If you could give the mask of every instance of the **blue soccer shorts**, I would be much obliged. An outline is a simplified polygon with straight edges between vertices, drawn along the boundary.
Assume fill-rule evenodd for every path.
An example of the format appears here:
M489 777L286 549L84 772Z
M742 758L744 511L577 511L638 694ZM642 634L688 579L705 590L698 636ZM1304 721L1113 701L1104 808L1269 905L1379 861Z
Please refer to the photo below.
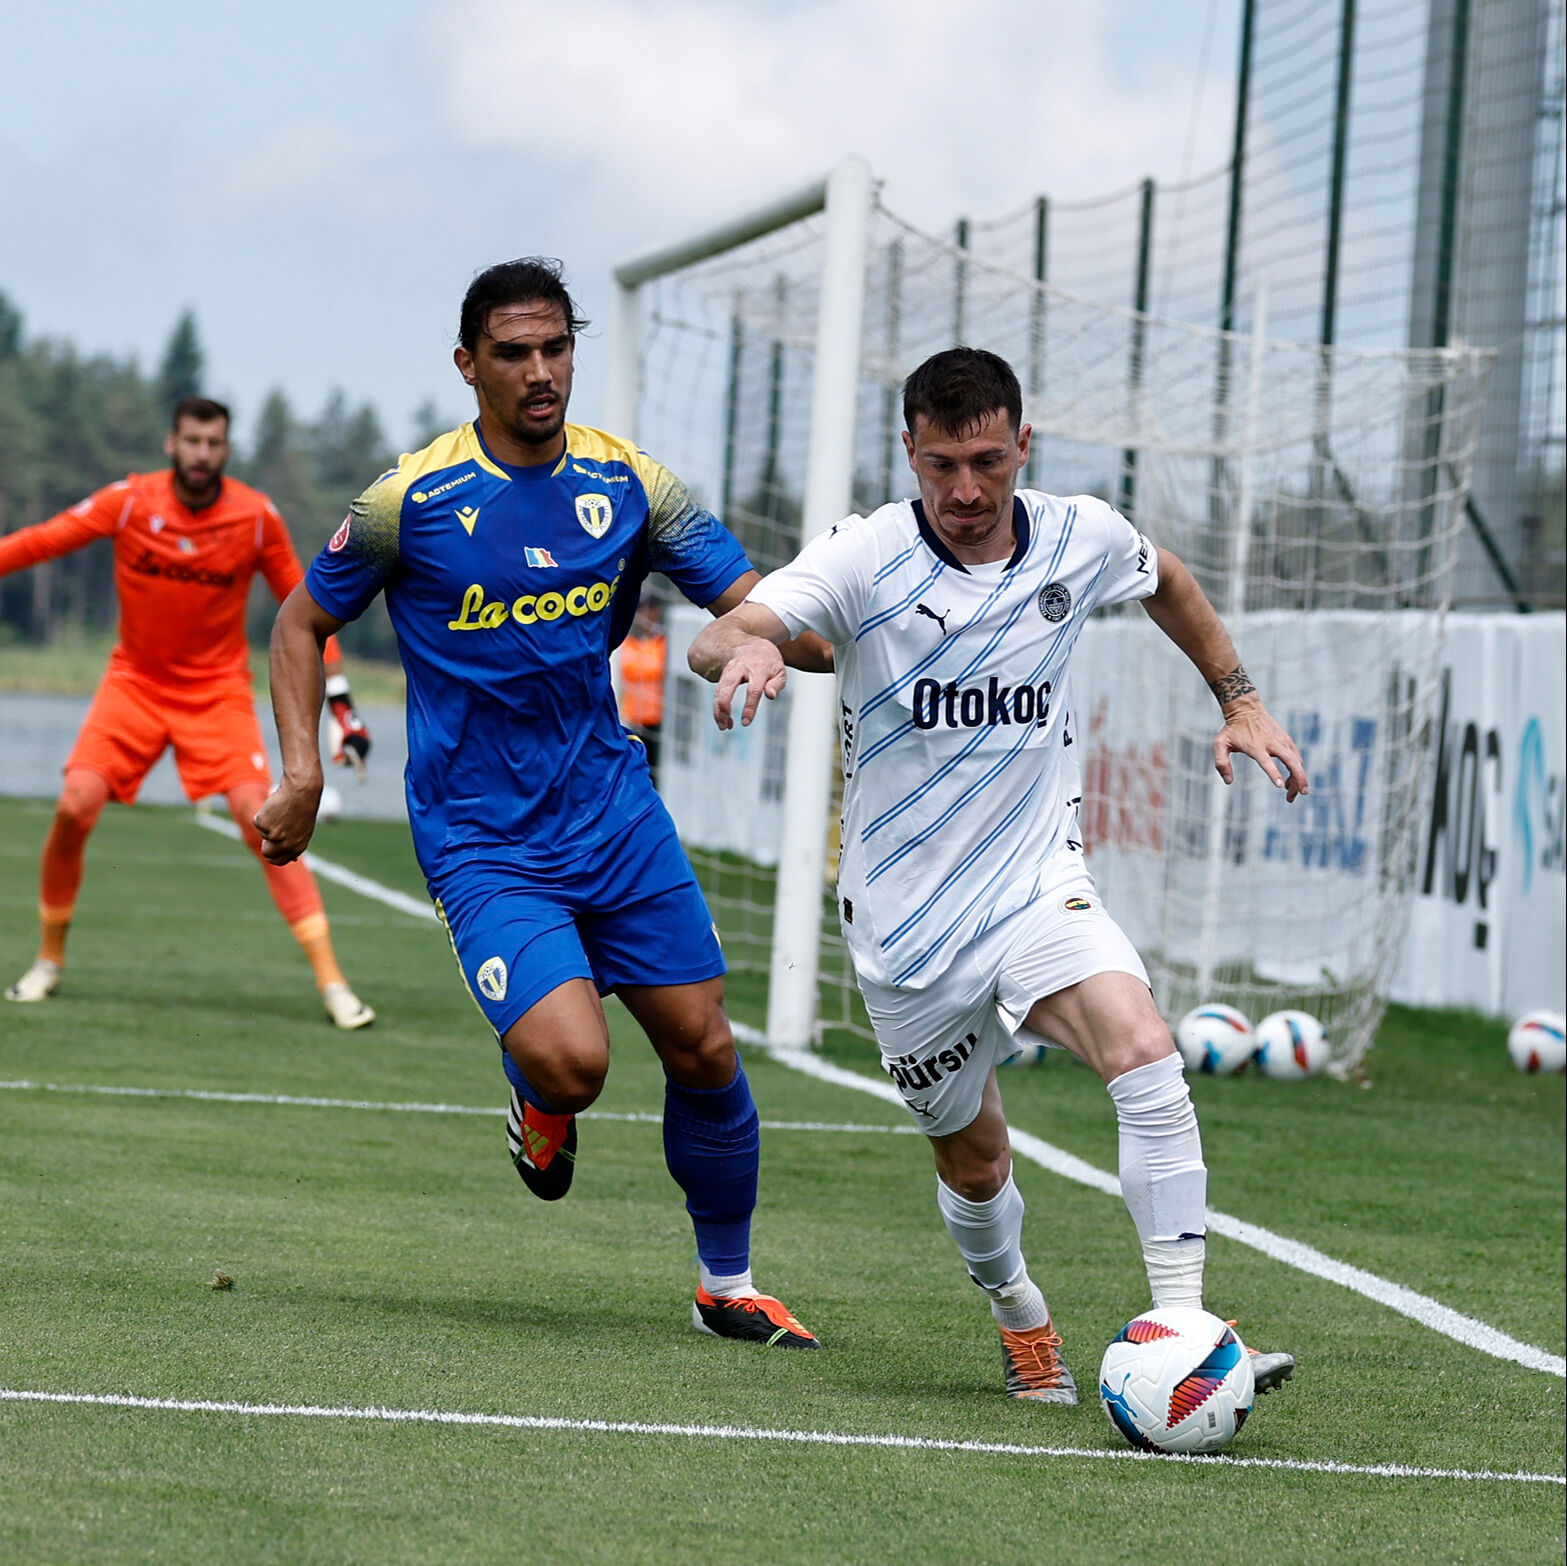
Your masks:
M679 985L720 977L727 969L707 905L667 813L660 802L616 838L566 864L545 869L494 858L464 861L429 883L470 993L499 1037L554 988L572 978L591 978L602 995L622 986Z

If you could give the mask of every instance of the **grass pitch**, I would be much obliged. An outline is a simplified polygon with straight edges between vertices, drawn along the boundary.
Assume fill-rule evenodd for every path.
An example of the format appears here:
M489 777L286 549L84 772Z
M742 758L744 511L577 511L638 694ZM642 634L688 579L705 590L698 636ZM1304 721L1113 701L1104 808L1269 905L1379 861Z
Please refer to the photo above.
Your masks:
M0 1090L0 1388L323 1407L426 1409L684 1426L734 1426L1118 1450L1098 1405L1032 1409L1002 1397L995 1332L934 1214L930 1158L917 1137L869 1132L768 1130L755 1243L759 1283L782 1295L827 1344L821 1354L766 1352L691 1331L692 1239L652 1123L585 1120L575 1190L557 1207L532 1202L507 1164L499 1118ZM0 1402L0 1560L481 1560L519 1554L565 1561L1121 1560L1154 1554L1207 1561L1537 1561L1562 1556L1564 1510L1559 1486L982 1452L815 1446L706 1436L453 1426ZM169 810L108 811L91 849L65 990L42 1007L0 1006L0 1080L500 1106L497 1052L461 987L440 929L324 885L345 968L382 1019L359 1036L331 1030L248 854ZM1564 1081L1515 1075L1496 1025L1461 1016L1394 1012L1369 1063L1373 1086L1198 1080L1214 1204L1406 1285L1555 1353L1563 1351ZM1297 1352L1297 1380L1262 1403L1231 1452L1236 1458L1562 1473L1563 1381L1479 1354L1341 1288L1218 1238L1210 1243L1209 1300L1257 1344ZM1129 1219L1114 1200L1021 1163L1029 1252L1085 1388L1108 1338L1147 1299ZM1088 1072L1058 1059L1005 1081L1013 1122L1105 1168L1115 1160L1111 1108ZM0 800L0 978L22 971L33 950L36 858L48 807ZM893 1106L798 1076L753 1051L746 1062L764 1120L899 1126ZM321 834L319 852L401 890L422 891L402 829L346 822ZM657 1114L661 1080L646 1042L615 1012L615 1061L601 1111ZM868 1073L869 1051L845 1043L835 1058Z

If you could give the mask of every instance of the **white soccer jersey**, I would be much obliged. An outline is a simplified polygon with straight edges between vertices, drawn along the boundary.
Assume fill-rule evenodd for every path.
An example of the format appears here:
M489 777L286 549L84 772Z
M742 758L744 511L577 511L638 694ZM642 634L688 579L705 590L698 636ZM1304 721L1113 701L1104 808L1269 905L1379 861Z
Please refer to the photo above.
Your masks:
M975 566L961 564L929 525L919 501L903 501L836 525L750 591L749 599L771 608L794 635L807 628L835 644L845 785L839 877L840 914L859 975L874 982L917 989L928 986L969 942L1040 895L1045 864L1056 849L1080 851L1075 821L1081 790L1066 664L1089 613L1096 606L1147 597L1158 587L1156 549L1103 500L1019 491L1013 504L1017 544L1010 560Z

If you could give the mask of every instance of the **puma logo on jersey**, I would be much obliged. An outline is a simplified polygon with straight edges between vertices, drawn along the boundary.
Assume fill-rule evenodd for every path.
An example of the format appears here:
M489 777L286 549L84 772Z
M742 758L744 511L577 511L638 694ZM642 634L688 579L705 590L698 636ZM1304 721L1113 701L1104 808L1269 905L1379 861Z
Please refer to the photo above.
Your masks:
M922 615L937 622L944 637L947 633L945 621L950 615L950 609L944 614L939 614L922 603L917 603L915 611L917 617Z

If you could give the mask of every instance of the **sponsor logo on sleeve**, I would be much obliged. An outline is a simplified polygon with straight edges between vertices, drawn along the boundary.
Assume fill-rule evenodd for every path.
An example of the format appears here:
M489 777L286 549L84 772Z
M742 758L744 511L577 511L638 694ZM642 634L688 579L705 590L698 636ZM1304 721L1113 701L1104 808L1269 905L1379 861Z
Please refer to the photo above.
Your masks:
M328 542L327 547L328 552L335 554L341 552L346 546L350 538L351 526L351 516L345 516L344 520Z
M1039 593L1037 602L1039 611L1044 619L1052 623L1058 623L1066 619L1072 608L1072 594L1064 583L1054 582L1043 587Z
M1062 911L1069 913L1080 913L1092 911L1094 906L1090 899L1077 894L1073 894L1063 898L1060 905Z

